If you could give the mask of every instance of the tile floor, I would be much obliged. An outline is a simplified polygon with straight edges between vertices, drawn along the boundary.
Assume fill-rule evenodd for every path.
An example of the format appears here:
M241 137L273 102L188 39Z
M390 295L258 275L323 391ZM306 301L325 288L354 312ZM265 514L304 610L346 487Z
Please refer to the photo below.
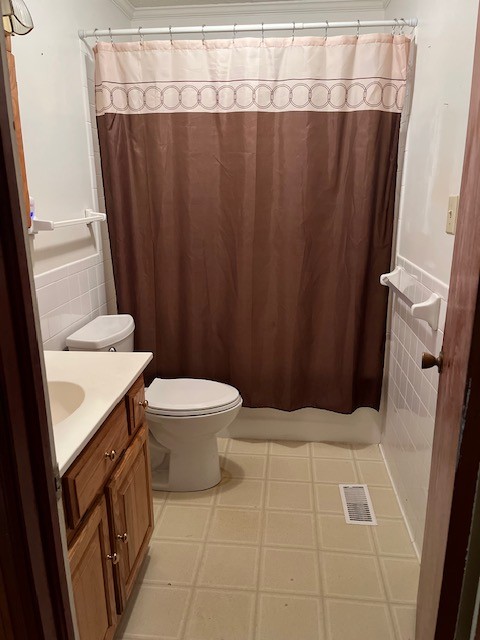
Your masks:
M378 447L291 442L272 442L219 439L224 474L221 484L209 491L186 494L154 494L156 524L149 552L133 596L116 637L128 640L412 640L419 566ZM377 527L346 525L337 483L367 482L379 523Z

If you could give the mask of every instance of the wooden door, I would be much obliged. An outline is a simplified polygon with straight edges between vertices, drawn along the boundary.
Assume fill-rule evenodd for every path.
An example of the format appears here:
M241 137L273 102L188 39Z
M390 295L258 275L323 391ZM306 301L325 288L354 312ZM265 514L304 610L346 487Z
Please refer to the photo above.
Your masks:
M112 526L112 535L119 561L115 568L118 613L122 612L130 595L141 564L147 552L148 546L153 530L153 508L148 440L148 428L145 423L140 429L107 486L107 494Z
M111 553L109 530L105 498L102 498L93 510L69 551L69 557L77 622L80 640L107 640L113 637L117 621L113 573L113 560L108 558Z
M480 458L479 404L480 396L480 301L478 292L480 265L480 22L479 18L465 156L460 199L460 208L454 250L444 341L444 365L440 376L428 502L417 611L416 640L454 640L470 532Z

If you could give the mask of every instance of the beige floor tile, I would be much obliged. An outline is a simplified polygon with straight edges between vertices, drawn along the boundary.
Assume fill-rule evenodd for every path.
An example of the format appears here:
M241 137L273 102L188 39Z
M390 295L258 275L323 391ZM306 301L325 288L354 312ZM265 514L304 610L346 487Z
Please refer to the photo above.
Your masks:
M233 478L242 478L261 479L265 477L267 456L227 453L223 460L223 467Z
M357 475L353 461L340 459L334 460L318 458L313 460L313 478L315 482L327 483L344 484L353 483L358 481Z
M131 603L124 615L126 619L121 622L125 636L148 636L152 638L166 637L174 639L180 638L182 623L186 615L189 598L190 590L183 588L152 586L146 585L141 587L133 597Z
M217 441L218 451L220 453L225 453L226 450L229 442L229 438L223 438L217 437Z
M353 553L375 553L375 549L370 529L375 527L368 527L370 526L346 524L344 515L320 515L317 518L320 549L342 551Z
M394 632L387 603L375 603L355 602L344 600L334 600L326 599L327 636L328 640L395 640Z
M307 458L301 458L277 456L271 456L268 473L268 478L274 480L306 481L307 482L311 481L311 473L310 460Z
M295 547L314 548L315 544L314 523L313 514L303 513L279 512L267 511L265 518L264 544L274 546L284 546Z
M292 593L318 595L320 591L318 564L318 558L315 551L268 548L264 548L262 552L262 558L260 584L260 590L264 591L287 592Z
M342 554L327 552L323 553L321 569L324 581L324 595L333 597L360 598L366 600L384 600L385 596L378 561L375 556L362 556L350 554Z
M369 491L377 518L402 518L402 516L393 488L369 486Z
M398 640L415 640L415 628L416 608L406 606L396 605L392 606L392 610L394 621L398 636Z
M199 562L202 546L198 543L188 543L152 540L146 560L143 566L141 580L144 584L153 583L160 583L174 585L191 585L195 577Z
M373 533L379 554L384 555L390 555L416 558L415 553L407 528L402 520L386 520L378 519L378 526L372 528Z
M323 484L319 483L314 485L315 503L315 507L318 512L343 514L343 508L339 488L337 484Z
M158 522L153 533L153 538L187 539L192 540L202 540L205 535L210 513L210 509L205 507L170 505L167 504L163 509Z
M169 492L167 499L167 504L187 504L206 506L213 504L217 490L216 486L209 489L191 492Z
M310 457L310 442L289 441L285 440L283 441L275 441L270 443L269 454L274 455L293 457L297 456L304 457Z
M153 502L155 504L163 504L167 498L168 494L167 492L153 490L152 492Z
M217 504L221 506L230 506L246 508L260 508L262 504L262 500L264 488L264 482L260 480L240 479L233 478L219 485L217 493Z
M379 445L369 445L353 444L352 446L353 454L356 459L363 460L381 461L383 464L383 458L380 449Z
M199 574L198 582L199 586L208 586L217 588L224 587L235 587L249 589L255 589L257 576L259 551L257 547L216 545L207 544L205 550Z
M291 510L310 511L313 509L312 488L311 483L270 481L267 486L266 508L281 510Z
M357 463L359 471L360 481L367 484L372 485L391 487L391 483L384 463L379 461L373 461L357 460Z
M419 563L415 560L387 558L381 558L382 569L384 574L388 596L391 601L402 602L408 604L416 604L419 575Z
M198 589L195 594L191 612L185 635L185 640L248 640L252 639L254 606L255 595L253 593L238 591L222 591Z
M256 640L324 640L321 604L319 598L285 596L265 594L259 594L259 610L256 636Z
M337 458L342 459L351 459L353 456L350 444L334 443L313 442L312 445L312 453L313 457L335 459Z
M251 544L256 544L260 541L261 512L256 510L245 510L221 508L217 508L214 512L208 538L210 541L223 542L233 542Z
M228 450L230 453L243 454L247 454L266 455L268 451L269 442L262 440L229 439L229 445Z

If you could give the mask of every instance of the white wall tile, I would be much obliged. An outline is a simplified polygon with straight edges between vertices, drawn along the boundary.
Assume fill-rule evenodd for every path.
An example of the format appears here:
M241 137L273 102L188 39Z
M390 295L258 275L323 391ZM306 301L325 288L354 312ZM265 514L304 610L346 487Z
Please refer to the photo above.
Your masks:
M438 354L442 344L445 313L442 313L439 331L433 331L426 323L411 316L406 305L395 297L393 301L391 323L392 329L388 343L386 363L387 378L386 389L386 404L382 448L414 539L417 550L421 553L425 520L438 383L437 369L421 370L421 355L424 350ZM442 306L446 308L449 287L398 254L396 263L418 278L414 296L417 301L426 300L433 292L443 297Z

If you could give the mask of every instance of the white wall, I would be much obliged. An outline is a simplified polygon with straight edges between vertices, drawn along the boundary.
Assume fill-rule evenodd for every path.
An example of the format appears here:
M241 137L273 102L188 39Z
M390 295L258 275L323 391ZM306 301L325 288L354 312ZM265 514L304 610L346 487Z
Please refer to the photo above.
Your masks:
M13 51L15 55L29 190L35 201L37 217L56 220L80 217L86 208L104 210L102 186L99 180L98 143L92 114L93 92L93 67L91 55L78 38L78 28L90 28L106 24L113 27L129 26L130 20L109 0L28 0L35 27L29 35L13 38ZM42 325L42 337L46 348L63 349L65 335L100 313L115 308L115 294L106 225L102 225L102 239L97 248L93 231L82 225L38 234L30 240ZM91 271L90 280L74 275L95 266L95 280Z
M132 26L139 27L198 25L247 24L257 23L303 22L317 22L325 19L332 21L357 20L379 20L384 18L384 10L381 2L372 1L364 3L359 2L356 8L354 2L349 3L350 9L340 8L341 1L337 9L332 3L312 2L314 1L294 2L251 2L213 5L195 6L164 7L155 9L136 10L132 22ZM295 36L324 35L324 30L318 31L297 31ZM288 37L291 33L271 31L264 37ZM212 38L233 37L231 32L227 34L210 34L206 37ZM246 32L236 37L260 37L258 32L250 33ZM338 31L330 30L329 35L348 33L349 30ZM185 39L201 38L201 35L181 36ZM362 29L362 33L375 30Z
M385 17L418 16L415 80L410 114L403 118L402 133L408 121L407 137L400 136L405 150L405 161L398 174L399 215L398 240L395 261L417 277L420 283L417 293L425 300L432 291L442 296L442 322L438 332L431 331L425 322L414 320L397 300L392 306L391 333L387 352L385 398L385 421L382 442L383 451L413 535L417 550L421 553L425 519L438 383L436 371L421 372L420 363L422 350L438 354L443 340L443 327L451 265L454 237L445 233L446 215L449 195L459 194L464 153L478 4L478 0L465 0L461 4L447 0L391 0Z

